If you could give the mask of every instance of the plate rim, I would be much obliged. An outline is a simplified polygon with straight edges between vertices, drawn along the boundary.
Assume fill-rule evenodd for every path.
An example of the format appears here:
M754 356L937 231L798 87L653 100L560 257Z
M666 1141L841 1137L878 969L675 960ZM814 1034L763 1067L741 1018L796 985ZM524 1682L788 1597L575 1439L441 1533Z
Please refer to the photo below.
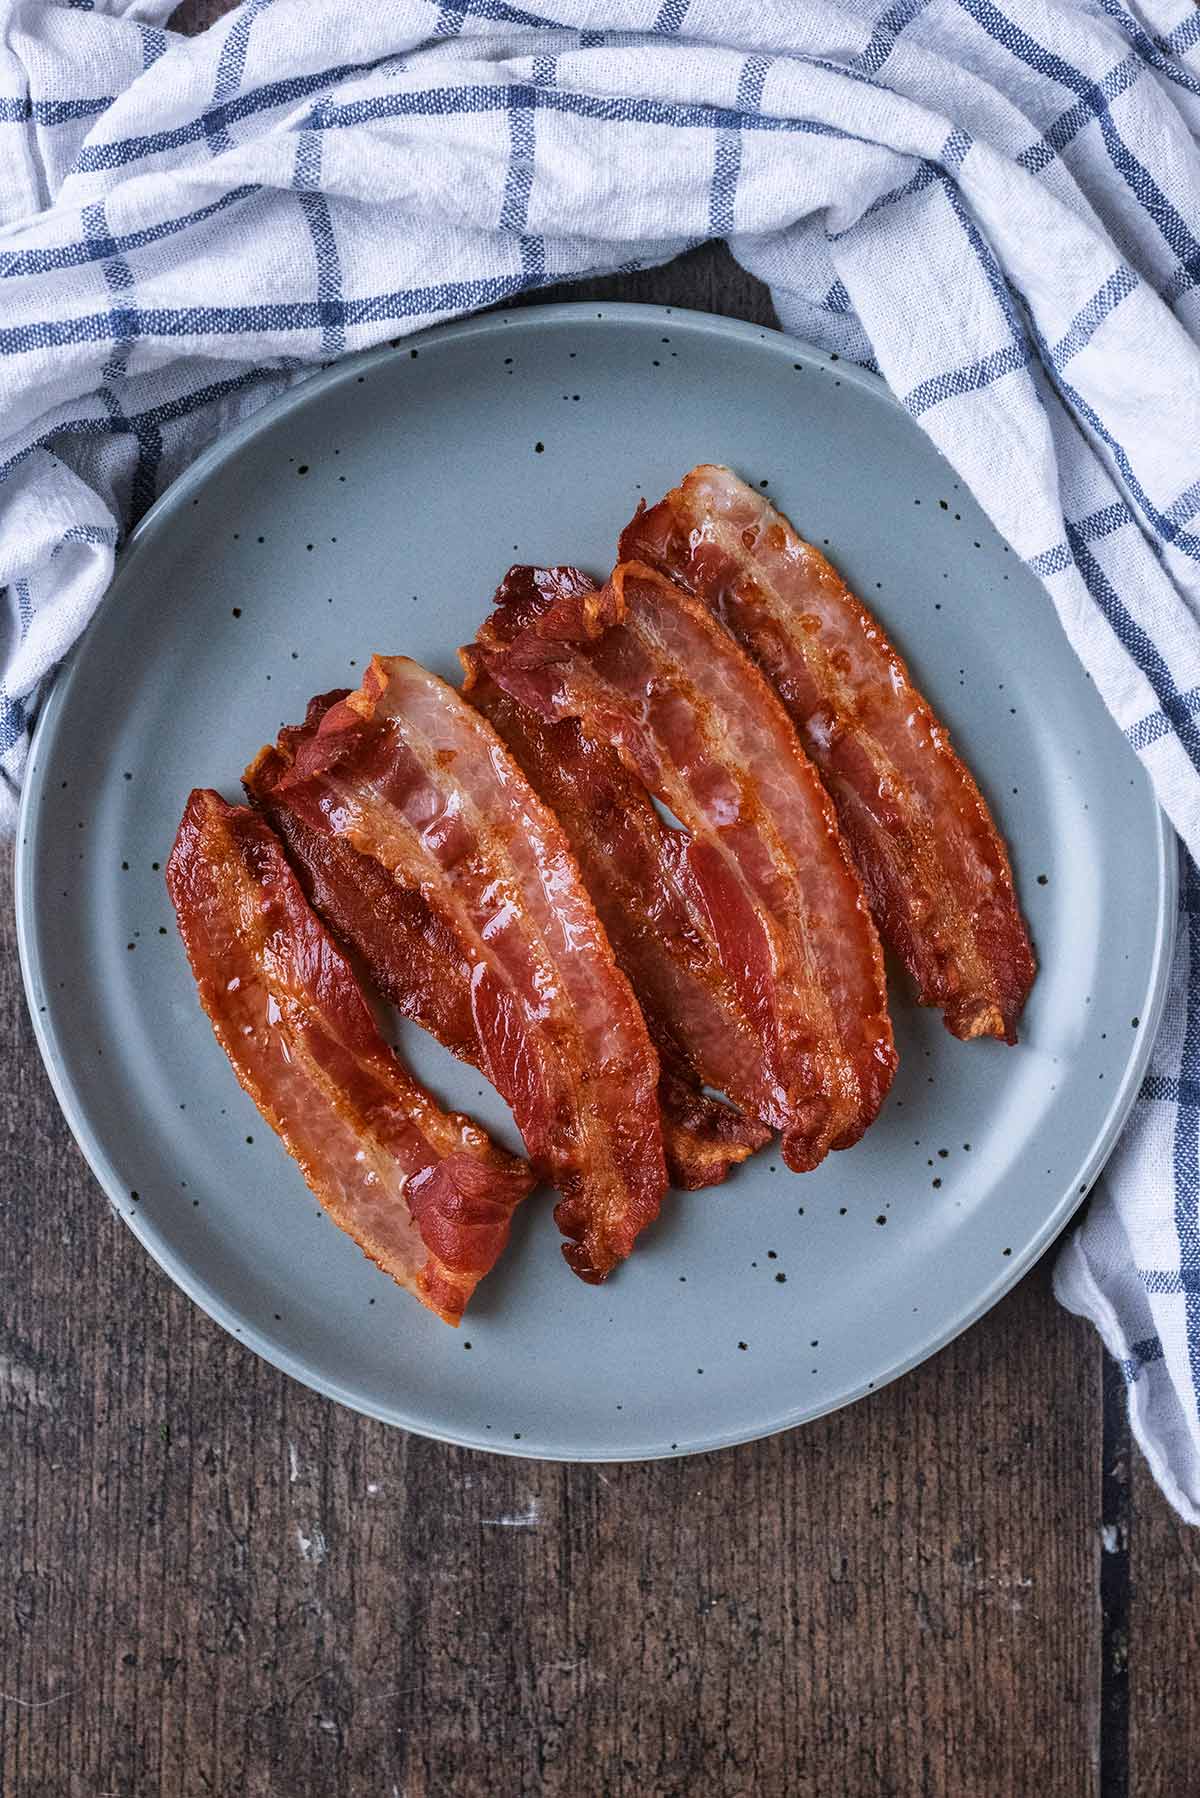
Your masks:
M50 989L40 989L35 874L47 744L53 752L55 723L86 660L90 624L57 671L35 722L16 825L14 892L18 954L26 1001L39 1054L72 1136L112 1209L174 1285L233 1338L292 1379L359 1414L435 1441L514 1459L600 1465L679 1459L769 1438L840 1410L894 1382L942 1350L992 1309L1046 1252L1080 1207L1111 1156L1136 1100L1165 1007L1177 924L1178 852L1175 837L1160 805L1155 805L1156 903L1149 996L1138 1035L1094 1144L1032 1238L990 1282L906 1357L827 1403L798 1405L764 1429L726 1429L671 1448L637 1449L627 1453L560 1452L533 1439L511 1446L414 1419L401 1405L370 1404L267 1335L204 1278L159 1243L149 1221L122 1209L114 1196L125 1189L59 1053ZM96 618L134 577L144 544L155 539L198 486L283 417L365 369L401 358L415 346L497 334L509 329L600 322L616 325L671 321L745 341L767 342L816 367L838 370L838 377L901 411L905 410L880 378L782 331L703 310L634 302L581 300L527 306L447 321L339 361L296 382L209 444L150 507L124 543Z

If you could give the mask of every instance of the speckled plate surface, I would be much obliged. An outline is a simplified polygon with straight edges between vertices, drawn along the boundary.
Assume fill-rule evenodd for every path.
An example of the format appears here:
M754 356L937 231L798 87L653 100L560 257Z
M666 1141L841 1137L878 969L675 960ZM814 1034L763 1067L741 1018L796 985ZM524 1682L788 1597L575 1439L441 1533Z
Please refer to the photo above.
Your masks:
M1141 1077L1169 957L1175 858L1144 775L1075 661L1040 587L1003 545L914 424L874 380L757 327L659 308L583 305L522 311L451 326L321 375L228 436L158 503L125 553L111 594L42 714L19 833L18 900L22 958L39 1041L69 1122L112 1202L169 1274L208 1312L269 1360L343 1403L426 1434L523 1455L606 1460L705 1450L782 1429L852 1399L925 1358L989 1307L1059 1232L1109 1151ZM565 1270L545 1193L523 1206L508 1253L455 1334L399 1290L323 1217L294 1166L238 1087L198 1005L161 876L187 790L205 783L236 797L243 763L317 691L354 682L371 651L408 653L450 677L498 578L513 559L575 561L601 573L640 494L656 497L699 460L724 461L763 486L879 612L988 793L1008 842L1042 965L1018 1047L957 1043L892 980L901 1068L883 1115L860 1146L797 1178L768 1150L717 1191L669 1198L662 1219L605 1288L586 1288ZM410 1027L397 1027L406 1053L432 1088L513 1143L507 1110L483 1082Z

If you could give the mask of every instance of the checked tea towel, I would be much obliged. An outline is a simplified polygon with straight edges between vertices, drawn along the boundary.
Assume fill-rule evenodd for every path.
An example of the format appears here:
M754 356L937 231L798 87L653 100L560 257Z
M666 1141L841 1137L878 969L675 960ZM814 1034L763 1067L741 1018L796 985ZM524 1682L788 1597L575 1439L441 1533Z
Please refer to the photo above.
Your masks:
M1170 1500L1200 1522L1200 205L1200 11L1188 0L612 0L250 0L197 39L172 35L160 0L0 0L0 669L0 783L10 825L39 693L102 597L123 535L202 445L319 363L550 281L652 264L714 236L771 287L784 327L879 371L1035 572L1102 696L1142 760L1184 845L1181 924L1169 1007L1134 1115L1087 1220L1061 1253L1058 1295L1093 1319L1126 1375L1137 1436Z

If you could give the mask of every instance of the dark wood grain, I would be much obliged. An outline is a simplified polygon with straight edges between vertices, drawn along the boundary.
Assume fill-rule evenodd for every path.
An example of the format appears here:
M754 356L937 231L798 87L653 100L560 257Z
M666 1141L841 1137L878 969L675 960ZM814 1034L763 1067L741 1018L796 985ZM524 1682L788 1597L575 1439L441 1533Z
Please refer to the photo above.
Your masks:
M1089 1332L1056 1309L1040 1272L935 1361L861 1406L779 1439L688 1462L609 1468L541 1466L484 1457L407 1437L333 1407L252 1357L172 1289L110 1209L72 1145L39 1064L21 999L6 903L0 953L0 1189L4 1194L0 1473L6 1500L0 1532L0 1791L15 1797L324 1798L343 1793L412 1798L646 1798L1050 1794L1081 1798L1095 1791L1098 1714L1098 1356Z
M234 0L184 0L171 15L169 23L171 29L190 35L195 35L217 21L230 11Z
M1144 1462L1134 1456L1130 1471L1131 1496L1127 1543L1110 1540L1115 1551L1127 1548L1130 1574L1129 1622L1126 1640L1112 1643L1112 1654L1125 1657L1130 1695L1129 1769L1128 1790L1131 1798L1147 1793L1194 1798L1200 1791L1200 1678L1200 1533L1180 1521L1157 1489Z

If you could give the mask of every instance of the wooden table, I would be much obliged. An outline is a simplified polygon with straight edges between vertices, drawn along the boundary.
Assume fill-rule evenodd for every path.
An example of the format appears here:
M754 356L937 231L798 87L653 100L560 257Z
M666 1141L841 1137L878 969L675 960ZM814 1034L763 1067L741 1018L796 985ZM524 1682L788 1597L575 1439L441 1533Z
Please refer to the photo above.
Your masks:
M596 1468L521 1463L439 1446L344 1412L255 1359L172 1288L110 1209L70 1138L38 1059L20 990L5 851L0 854L0 1189L5 1201L0 1359L4 1509L0 1518L0 1794L5 1798L579 1798L1007 1798L1189 1798L1200 1793L1200 1539L1175 1521L1130 1445L1122 1392L1090 1329L1055 1306L1045 1263L974 1329L913 1374L844 1412L777 1439L682 1462ZM706 249L654 273L585 284L570 293L662 301L773 322L768 296L721 252Z

